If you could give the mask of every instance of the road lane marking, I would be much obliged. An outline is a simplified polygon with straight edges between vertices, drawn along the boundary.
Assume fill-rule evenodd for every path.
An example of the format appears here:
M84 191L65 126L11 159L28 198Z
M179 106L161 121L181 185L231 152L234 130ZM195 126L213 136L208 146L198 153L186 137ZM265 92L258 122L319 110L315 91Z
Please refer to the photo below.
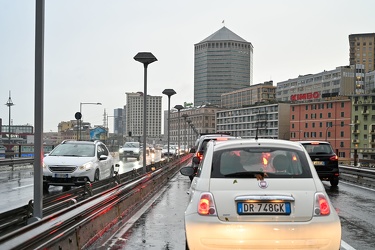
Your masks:
M29 184L29 185L22 186L13 188L11 189L13 190L25 188L32 186L33 186L33 184Z
M345 249L343 250L357 250L351 246L345 242L346 241L341 240L341 245L340 249L343 248Z

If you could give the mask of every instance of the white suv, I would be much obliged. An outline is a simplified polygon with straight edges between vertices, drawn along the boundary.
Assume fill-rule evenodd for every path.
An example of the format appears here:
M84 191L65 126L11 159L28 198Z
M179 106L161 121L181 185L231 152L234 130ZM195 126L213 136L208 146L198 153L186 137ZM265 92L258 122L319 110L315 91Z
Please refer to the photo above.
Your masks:
M87 182L92 182L106 178L112 177L114 173L114 167L113 158L109 152L105 144L99 141L64 141L43 158L43 186L47 191L50 185L57 186L63 186L63 190L69 190L71 186L76 186L83 185Z

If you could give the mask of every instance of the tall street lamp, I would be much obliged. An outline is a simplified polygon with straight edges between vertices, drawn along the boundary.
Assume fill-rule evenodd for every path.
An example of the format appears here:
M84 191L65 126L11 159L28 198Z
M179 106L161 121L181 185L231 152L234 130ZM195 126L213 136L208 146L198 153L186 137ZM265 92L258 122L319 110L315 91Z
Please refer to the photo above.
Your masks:
M184 123L185 127L184 125L185 134L184 138L185 146L185 150L188 149L187 142L187 129L186 125L187 123L187 119L188 115L187 114L183 114L182 117L184 118L185 124Z
M102 105L102 103L96 102L98 103L90 102L80 102L80 111L79 111L82 115L82 105ZM82 116L79 122L80 123L79 126L79 140L82 140L81 132L82 130Z
M13 157L12 156L12 152L14 152L10 149L12 149L11 144L11 107L15 105L12 101L11 97L11 93L9 90L9 97L7 103L4 105L8 106L9 110L9 119L8 136L8 146L7 151L8 151L6 155L9 158Z
M169 162L170 145L170 97L175 94L177 93L172 89L165 89L162 93L168 96L168 127L167 131L168 129L167 142L168 140L167 144L168 148L167 154L168 152L168 160Z
M156 61L157 61L157 59L152 53L148 52L139 52L135 57L134 55L134 60L138 61L144 65L144 88L143 109L143 172L145 175L146 171L146 132L147 132L146 128L146 124L147 118L146 114L147 108L146 110L147 102L147 69L148 65Z
M178 157L180 157L181 150L180 143L180 110L185 108L181 105L176 105L174 108L178 110Z
M191 145L190 143L192 143L190 141L191 137L190 133L188 133L188 144ZM187 124L188 122L190 128L191 125L192 120L191 119L187 119Z

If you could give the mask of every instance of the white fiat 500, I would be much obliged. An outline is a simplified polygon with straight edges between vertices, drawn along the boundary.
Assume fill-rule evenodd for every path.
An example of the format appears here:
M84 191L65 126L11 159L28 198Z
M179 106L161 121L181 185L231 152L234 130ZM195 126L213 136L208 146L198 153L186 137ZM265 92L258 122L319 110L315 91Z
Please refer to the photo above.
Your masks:
M213 141L209 142L203 160L199 163L197 175L192 181L189 192L190 198L185 214L186 249L324 249L331 250L340 248L341 236L341 226L339 218L326 193L323 185L305 149L301 144L284 140L270 139L243 139L219 142ZM181 174L189 176L194 172L191 166L180 169Z

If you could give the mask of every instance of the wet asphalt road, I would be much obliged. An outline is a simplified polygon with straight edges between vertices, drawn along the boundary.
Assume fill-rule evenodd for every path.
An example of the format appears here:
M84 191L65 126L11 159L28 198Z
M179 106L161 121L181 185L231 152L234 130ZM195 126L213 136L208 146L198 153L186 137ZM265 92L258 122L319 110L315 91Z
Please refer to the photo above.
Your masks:
M160 250L185 249L184 212L188 202L188 196L186 192L189 188L190 182L189 178L177 173L169 182L165 188L161 190L158 197L153 200L150 207L143 211L139 211L138 217L132 218L134 223L132 227L128 226L117 233L110 241L103 245L101 249L121 250L136 250L155 249ZM373 208L375 203L375 190L369 189L346 183L341 182L337 188L332 188L328 182L323 182L333 204L340 217L342 225L342 243L341 250L371 250L375 249L374 233L375 233L375 212Z
M146 209L146 213L142 214L145 211L139 211L139 213L134 219L134 224L130 229L126 228L116 234L113 239L106 243L103 249L109 249L113 250L118 249L134 250L153 249L161 249L165 250L180 249L185 249L184 212L188 202L188 195L186 193L190 186L190 182L189 178L177 173L158 194L151 203L150 207Z

